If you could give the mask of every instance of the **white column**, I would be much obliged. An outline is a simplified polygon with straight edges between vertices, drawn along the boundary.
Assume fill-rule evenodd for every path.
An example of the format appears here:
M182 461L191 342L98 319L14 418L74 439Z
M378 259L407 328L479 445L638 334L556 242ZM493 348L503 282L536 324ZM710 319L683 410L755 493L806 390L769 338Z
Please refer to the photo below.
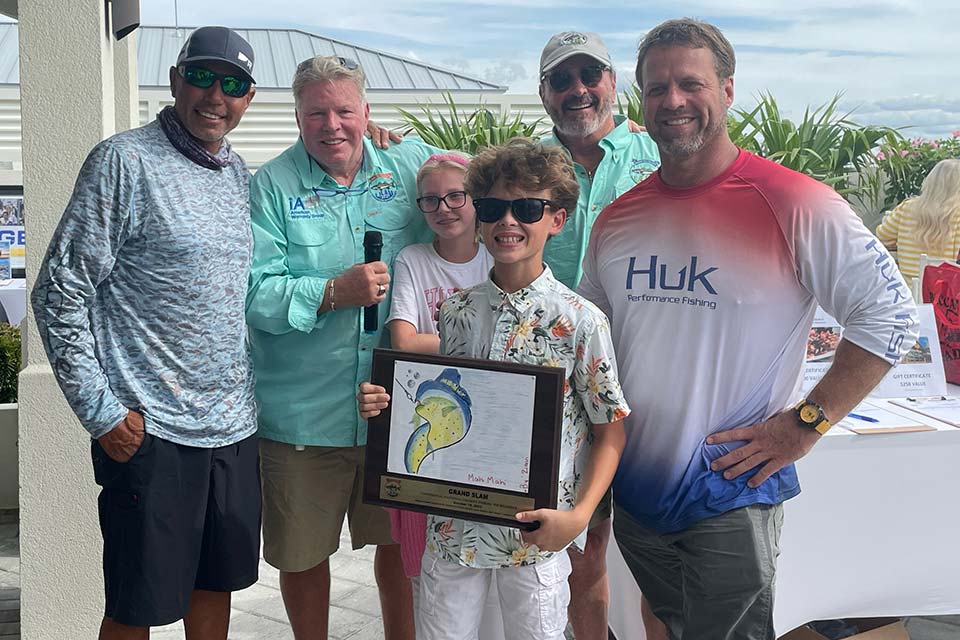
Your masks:
M97 520L96 491L91 469L88 438L63 399L38 339L32 312L28 311L25 336L30 342L28 365L20 377L20 416L21 636L26 640L94 638L102 615L101 542ZM19 3L19 28L24 190L29 244L27 259L28 288L32 286L43 254L72 190L79 169L89 149L116 129L116 110L113 42L107 31L104 0L31 0Z
M115 43L114 53L115 111L115 131L120 132L139 126L139 96L137 64L137 46L138 32L135 31L120 41Z

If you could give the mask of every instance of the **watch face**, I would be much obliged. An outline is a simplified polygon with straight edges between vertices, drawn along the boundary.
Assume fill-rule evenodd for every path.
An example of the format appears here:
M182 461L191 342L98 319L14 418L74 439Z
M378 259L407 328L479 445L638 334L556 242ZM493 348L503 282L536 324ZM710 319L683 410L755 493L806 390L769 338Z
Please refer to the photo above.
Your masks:
M801 407L799 411L799 414L802 421L809 424L816 422L819 416L819 411L816 406L808 404Z

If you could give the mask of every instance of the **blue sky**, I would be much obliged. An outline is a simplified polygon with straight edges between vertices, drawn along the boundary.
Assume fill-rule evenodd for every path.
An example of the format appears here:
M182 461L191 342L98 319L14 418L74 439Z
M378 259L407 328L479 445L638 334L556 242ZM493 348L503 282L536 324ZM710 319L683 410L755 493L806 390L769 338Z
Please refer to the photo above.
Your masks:
M843 91L843 105L855 121L904 127L907 136L942 137L960 128L960 34L960 4L954 0L814 0L759 2L752 0L676 0L666 9L650 7L648 3L601 0L472 0L365 0L359 3L323 1L314 4L297 0L206 0L202 3L179 0L179 25L223 24L236 27L294 27L462 71L501 84L514 93L536 93L539 52L551 34L568 29L598 32L609 45L622 86L632 81L635 47L645 31L668 17L692 16L717 24L733 43L738 59L735 87L737 106L752 107L756 93L769 91L787 113L799 117L807 105L818 106ZM174 0L141 0L142 23L167 26L174 23Z

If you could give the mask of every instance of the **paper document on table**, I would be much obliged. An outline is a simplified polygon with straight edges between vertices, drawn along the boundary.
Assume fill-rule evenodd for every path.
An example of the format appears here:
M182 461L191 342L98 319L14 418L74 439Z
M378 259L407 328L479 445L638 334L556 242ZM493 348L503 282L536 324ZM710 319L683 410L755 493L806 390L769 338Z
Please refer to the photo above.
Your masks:
M869 401L865 401L856 406L846 417L839 421L838 426L860 435L870 435L886 433L894 433L928 431L933 431L937 429L919 419L896 413Z
M899 365L891 369L869 394L871 398L892 398L908 396L937 396L946 394L946 382L936 323L932 305L918 305L919 321L919 335L913 346L903 357ZM836 349L842 337L842 329L837 321L818 306L812 325L807 345L807 353L801 387L802 393L806 395L820 380L832 364Z
M960 397L947 397L940 396L936 397L910 398L890 400L893 404L951 425L960 428Z

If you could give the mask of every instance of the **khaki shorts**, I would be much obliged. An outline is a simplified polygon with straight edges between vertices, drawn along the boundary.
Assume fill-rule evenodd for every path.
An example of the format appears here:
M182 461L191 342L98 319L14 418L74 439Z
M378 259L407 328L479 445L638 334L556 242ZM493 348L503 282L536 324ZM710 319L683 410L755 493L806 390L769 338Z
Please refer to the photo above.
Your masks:
M660 534L644 526L618 505L613 520L614 535L622 556L656 616L668 627L670 638L749 638L753 640L774 640L773 613L774 586L783 514L782 505L753 504L696 522L684 530L668 534Z
M359 549L366 545L392 545L388 512L380 506L362 504L363 463L365 447L308 447L298 452L293 445L261 438L260 451L263 498L263 524L264 560L281 571L296 572L308 570L325 561L338 549L344 516L348 519L353 549Z

